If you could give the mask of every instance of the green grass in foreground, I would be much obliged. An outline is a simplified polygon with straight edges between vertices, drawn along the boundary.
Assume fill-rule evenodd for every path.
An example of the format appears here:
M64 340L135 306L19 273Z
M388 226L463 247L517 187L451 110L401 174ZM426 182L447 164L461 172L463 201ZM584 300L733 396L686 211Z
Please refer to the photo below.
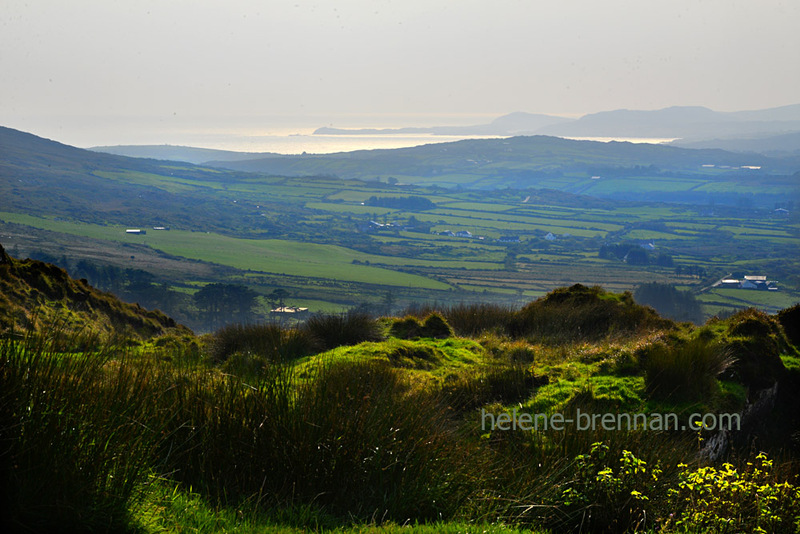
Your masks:
M320 318L301 328L288 329L275 325L232 326L202 340L207 354L196 338L156 340L148 345L88 343L78 335L65 338L50 330L0 341L0 431L7 451L0 459L0 518L17 531L89 528L99 531L138 532L397 532L411 525L419 532L519 532L514 528L565 531L616 532L652 530L661 532L738 531L795 532L800 525L800 493L789 463L775 463L764 455L730 456L731 464L702 465L697 456L700 434L616 429L517 431L481 427L481 410L504 413L560 379L580 386L552 408L597 413L632 408L626 396L675 404L691 402L713 408L722 395L777 379L799 380L796 369L781 366L797 356L777 319L752 309L698 329L664 321L626 296L578 286L558 290L519 311L486 305L415 311L417 315L376 321L364 316ZM718 377L721 369L731 369L739 386L720 387ZM729 367L728 353L738 361Z

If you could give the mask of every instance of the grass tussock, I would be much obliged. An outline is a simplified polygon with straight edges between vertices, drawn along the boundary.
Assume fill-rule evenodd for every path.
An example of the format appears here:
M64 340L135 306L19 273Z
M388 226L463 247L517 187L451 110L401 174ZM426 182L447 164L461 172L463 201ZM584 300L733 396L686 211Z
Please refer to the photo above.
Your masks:
M437 338L441 339L450 337L454 335L454 331L442 315L437 312L432 312L422 320L410 315L392 322L389 332L391 336L403 339L426 338Z
M375 318L366 313L357 311L351 311L341 314L316 314L309 318L303 326L303 330L311 336L317 343L320 350L329 350L341 346L354 345L366 341L379 341L384 338L382 328Z
M630 293L617 294L607 293L597 286L590 287L577 284L567 288L558 289L522 308L508 324L508 331L514 337L536 338L549 343L569 343L586 340L595 341L610 337L628 336L654 330L670 328L673 323L660 317L650 308L636 304Z
M213 334L209 347L209 355L212 361L216 363L224 362L237 353L265 361L284 361L306 356L315 352L318 344L315 338L306 330L299 328L287 327L274 323L264 324L231 324L221 328Z
M717 390L717 378L734 364L735 360L725 346L720 343L697 338L669 345L663 344L652 345L642 356L642 363L645 373L645 385L651 396L660 399L667 399L679 402L686 401L695 401L712 396Z

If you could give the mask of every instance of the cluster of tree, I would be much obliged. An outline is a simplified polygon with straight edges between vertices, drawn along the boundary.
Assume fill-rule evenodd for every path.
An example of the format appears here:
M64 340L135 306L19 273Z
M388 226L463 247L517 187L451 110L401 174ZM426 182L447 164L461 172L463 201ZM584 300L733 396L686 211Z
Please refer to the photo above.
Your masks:
M640 304L651 306L663 316L678 321L688 321L700 325L704 320L701 304L691 292L678 289L671 285L653 282L641 285L634 291L634 299Z
M424 197L415 196L399 197L385 197L371 196L365 201L365 205L414 211L418 211L432 209L436 208L436 204Z
M599 250L598 257L605 259L614 259L622 261L632 265L655 265L665 267L673 267L674 261L670 254L660 251L656 254L652 255L647 250L636 243L618 243L616 244L603 244Z
M257 303L258 294L253 290L245 286L232 284L214 283L205 286L194 294L193 300L205 325L212 330L231 322L247 323L252 321L253 310Z
M677 265L675 268L675 272L677 275L681 275L685 274L702 278L706 277L708 273L706 268L702 266L698 265Z

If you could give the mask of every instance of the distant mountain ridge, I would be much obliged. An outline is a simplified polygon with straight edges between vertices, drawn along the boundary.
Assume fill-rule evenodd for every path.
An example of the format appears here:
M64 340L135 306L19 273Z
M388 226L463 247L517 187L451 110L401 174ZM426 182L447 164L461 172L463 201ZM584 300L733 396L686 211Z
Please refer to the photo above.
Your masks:
M720 112L699 106L675 106L657 110L634 110L622 109L588 114L576 119L555 116L517 112L502 116L488 124L471 126L414 127L390 129L360 129L320 128L313 133L328 135L375 135L398 134L467 135L509 136L522 135L546 135L562 137L676 138L693 139L706 139L718 137L747 137L770 134L775 135L800 131L800 104L766 109L732 112Z
M800 104L762 110L731 112L717 112L705 107L679 106L650 111L630 110L625 109L589 114L569 123L547 126L543 127L538 133L548 135L575 137L663 137L691 139L718 137L743 137L767 133L780 134L800 130Z

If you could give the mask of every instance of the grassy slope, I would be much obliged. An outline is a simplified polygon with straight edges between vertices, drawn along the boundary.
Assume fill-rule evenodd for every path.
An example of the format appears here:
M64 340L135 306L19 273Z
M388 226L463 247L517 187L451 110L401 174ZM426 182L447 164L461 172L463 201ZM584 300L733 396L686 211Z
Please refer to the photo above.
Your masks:
M0 331L22 330L55 321L64 321L67 330L77 328L96 333L109 334L126 332L129 336L148 338L170 331L187 332L185 328L175 324L172 319L157 311L148 311L138 306L124 303L112 295L98 291L83 281L71 279L64 270L49 264L33 260L22 261L9 257L0 245Z

